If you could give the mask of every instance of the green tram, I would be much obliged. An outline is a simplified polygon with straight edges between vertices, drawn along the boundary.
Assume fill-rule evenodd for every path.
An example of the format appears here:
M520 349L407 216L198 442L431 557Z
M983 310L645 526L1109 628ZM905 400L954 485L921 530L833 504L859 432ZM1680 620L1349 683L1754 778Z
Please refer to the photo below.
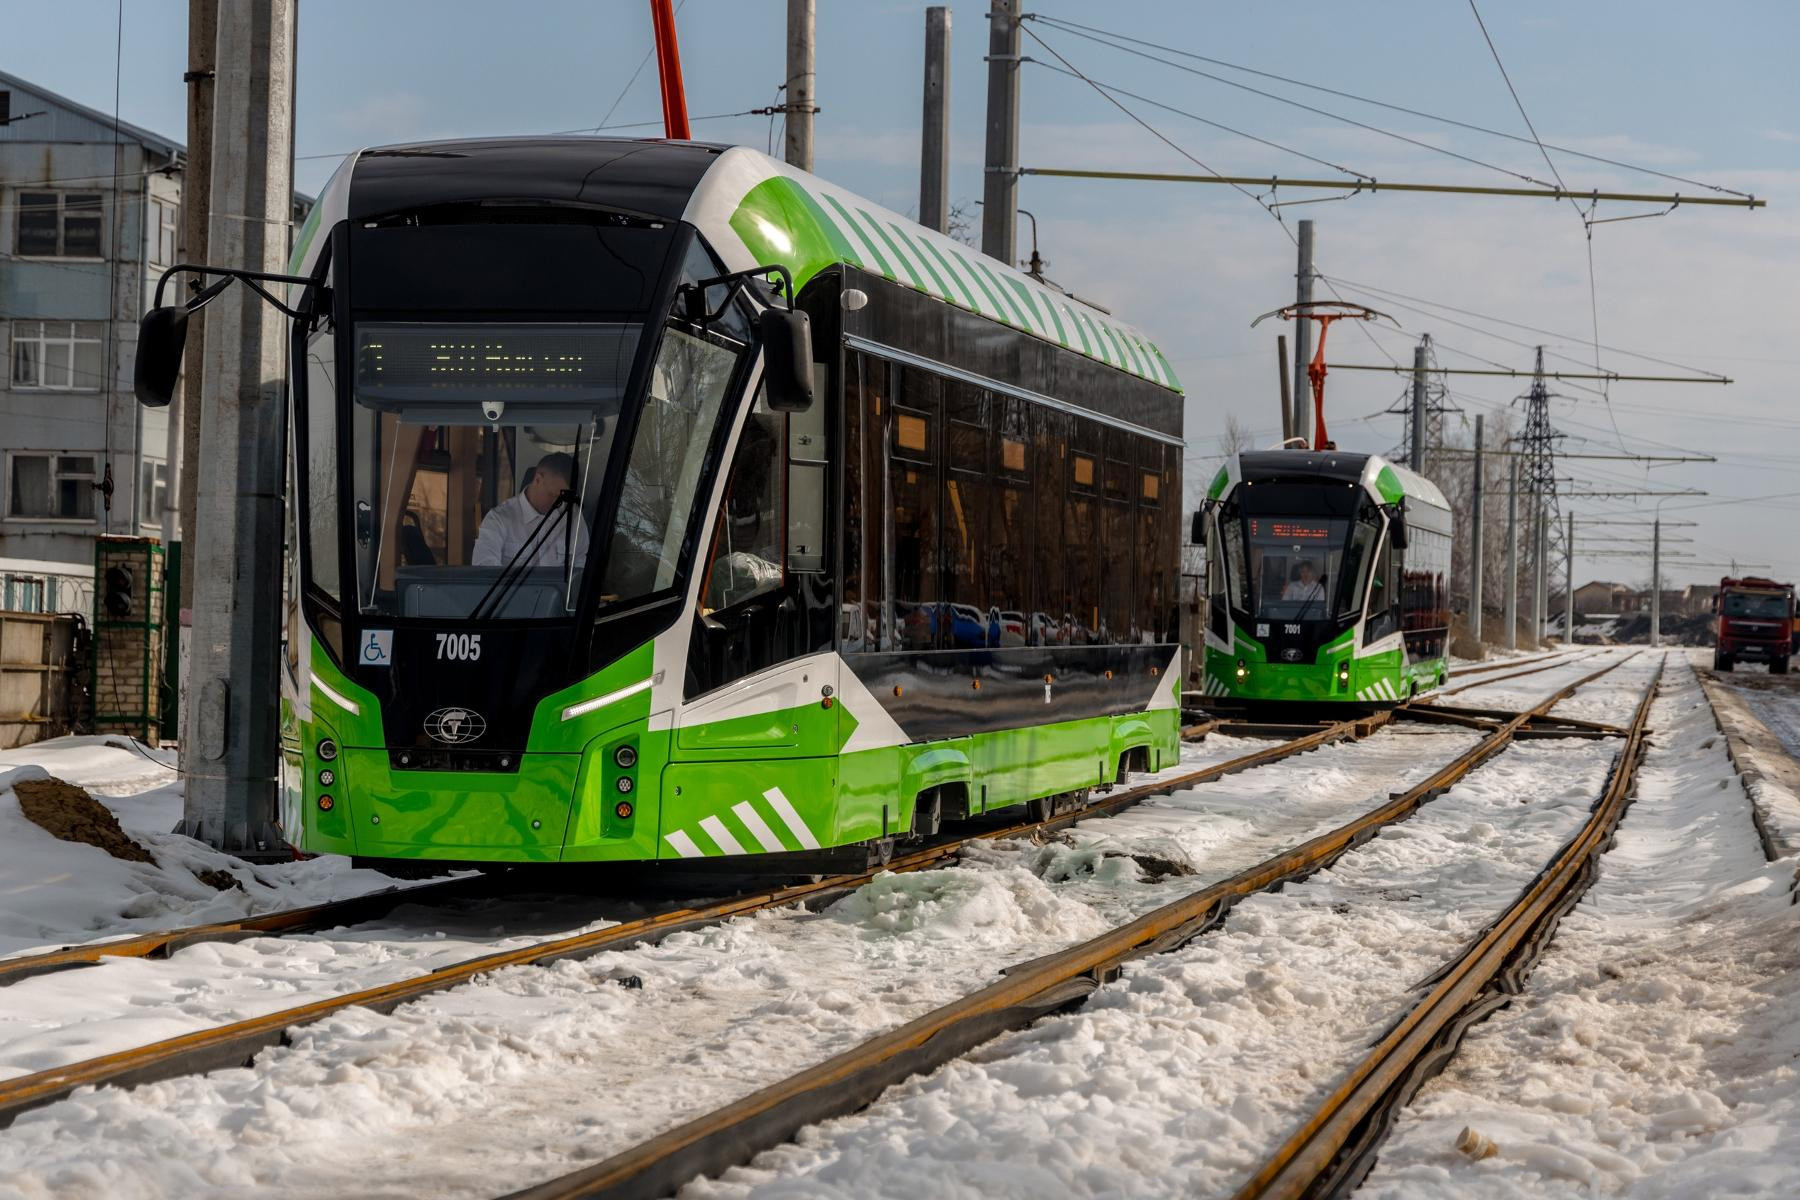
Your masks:
M770 871L885 858L897 841L997 808L1031 802L1045 813L1178 754L1177 594L1182 397L1165 357L1138 332L956 242L752 150L685 142L533 137L363 150L338 170L296 240L291 388L291 526L280 829L296 848L388 863L421 859L495 863L720 859Z
M1202 688L1208 705L1266 702L1391 704L1443 684L1447 671L1452 518L1443 494L1429 480L1379 456L1331 451L1275 450L1236 454L1219 470L1195 519L1193 537L1209 546Z

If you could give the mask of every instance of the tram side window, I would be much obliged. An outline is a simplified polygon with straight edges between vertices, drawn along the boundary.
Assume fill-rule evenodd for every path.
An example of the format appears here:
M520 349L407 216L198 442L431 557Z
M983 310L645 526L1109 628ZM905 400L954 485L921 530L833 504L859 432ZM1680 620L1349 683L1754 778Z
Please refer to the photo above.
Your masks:
M944 382L945 417L945 463L942 505L942 597L939 648L970 649L988 646L989 618L986 588L986 525L988 514L988 448L989 406L987 395L977 387L957 380Z
M1072 425L1066 482L1065 568L1069 574L1070 617L1069 644L1086 645L1102 642L1101 559L1098 543L1101 471L1099 424L1077 417L1071 419Z
M741 433L705 571L701 603L705 614L739 605L758 596L780 590L783 585L782 554L782 490L784 417L770 411L760 393Z
M1029 620L1031 551L1033 528L1032 503L1031 445L1027 403L1015 397L994 397L996 417L991 476L993 495L986 536L989 567L988 601L994 616L990 643L1003 647L1023 646L1032 640Z
M890 605L889 629L884 630L883 650L914 651L938 648L941 616L939 612L938 445L942 380L926 372L902 367L899 397L893 406L887 474L889 499L889 536L884 538L885 568Z
M306 429L305 493L307 544L311 584L335 602L341 598L337 422L336 351L335 332L329 317L324 317L322 327L307 341L304 406Z
M1067 528L1065 517L1066 483L1068 476L1068 433L1073 420L1068 414L1035 406L1029 411L1032 437L1031 457L1038 485L1034 507L1036 528L1029 616L1029 640L1033 645L1066 645L1069 636L1070 590L1071 573L1066 550Z
M1131 518L1135 473L1131 460L1133 456L1132 436L1120 430L1108 429L1106 433L1106 457L1104 464L1101 544L1102 584L1101 641L1113 643L1136 642L1132 605L1135 564L1133 531Z
M1400 629L1399 584L1396 556L1390 541L1384 538L1381 544L1369 593L1368 617L1365 629L1365 642L1372 642L1389 635Z
M1168 603L1165 593L1172 561L1164 558L1162 528L1165 523L1162 505L1163 465L1164 445L1146 438L1138 438L1134 496L1136 532L1134 559L1136 569L1133 594L1137 639L1148 644L1166 641L1163 631L1165 613Z

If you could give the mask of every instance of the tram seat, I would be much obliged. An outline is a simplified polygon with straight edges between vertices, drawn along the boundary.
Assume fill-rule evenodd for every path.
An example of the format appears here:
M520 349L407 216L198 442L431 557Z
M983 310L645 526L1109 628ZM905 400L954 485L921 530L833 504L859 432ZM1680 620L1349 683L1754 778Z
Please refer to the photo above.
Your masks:
M498 566L422 567L406 566L396 571L396 588L400 615L407 617L466 619L505 570ZM497 616L512 619L548 618L565 615L563 600L563 573L559 567L531 568L514 584ZM576 571L571 594L579 594L580 570Z

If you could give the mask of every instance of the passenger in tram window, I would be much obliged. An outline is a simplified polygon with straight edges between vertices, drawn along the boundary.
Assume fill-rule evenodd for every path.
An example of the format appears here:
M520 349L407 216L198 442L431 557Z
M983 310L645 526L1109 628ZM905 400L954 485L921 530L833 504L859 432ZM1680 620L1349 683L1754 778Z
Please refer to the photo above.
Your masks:
M574 461L568 453L554 452L542 457L521 492L491 509L482 520L471 557L472 566L505 566L530 541L561 496L571 488ZM530 567L561 567L568 552L578 564L586 558L589 531L574 504L570 503L562 518L549 518L555 523L541 538L529 561L521 564ZM575 523L572 538L563 522L572 519Z

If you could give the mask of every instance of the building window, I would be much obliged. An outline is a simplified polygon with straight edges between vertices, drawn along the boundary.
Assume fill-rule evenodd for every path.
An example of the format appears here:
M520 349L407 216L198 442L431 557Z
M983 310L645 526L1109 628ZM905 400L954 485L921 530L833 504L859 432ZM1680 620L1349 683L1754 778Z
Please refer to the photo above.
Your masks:
M93 322L47 321L14 321L12 331L12 385L17 388L72 391L99 391L103 376L101 346L101 325Z
M165 463L145 459L142 464L142 507L140 511L140 525L161 528L167 500L167 468Z
M148 247L151 265L165 267L173 265L176 260L179 205L173 201L152 197L150 227L148 231L150 242Z
M12 518L92 521L95 515L95 494L98 477L96 456L14 452L8 456L8 497L7 516Z
M41 613L46 611L46 581L41 578L8 574L4 579L4 588L0 590L0 607L13 612Z
M103 217L102 195L98 193L74 192L67 193L24 191L19 193L16 253L24 257L66 257L99 259L102 255L101 233Z

